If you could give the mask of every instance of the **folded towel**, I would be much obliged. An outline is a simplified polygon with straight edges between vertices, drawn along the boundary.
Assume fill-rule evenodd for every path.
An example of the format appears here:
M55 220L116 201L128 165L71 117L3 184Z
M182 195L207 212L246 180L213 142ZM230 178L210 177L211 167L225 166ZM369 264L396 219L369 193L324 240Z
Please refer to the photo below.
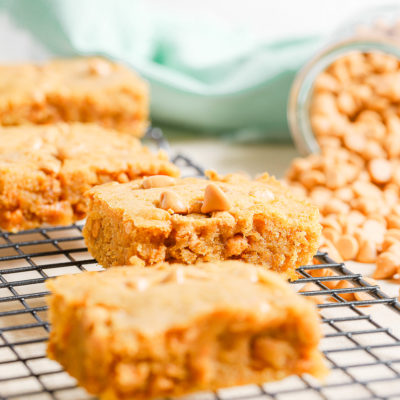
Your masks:
M82 0L78 1L62 0L12 0L1 3L19 26L28 30L52 53L57 56L90 55L96 54L127 63L151 83L151 111L153 120L164 125L211 133L240 132L236 137L256 138L263 137L274 140L287 140L289 136L286 118L286 104L291 83L297 70L321 44L318 36L309 36L271 40L257 38L249 33L215 21L199 20L196 15L180 17L172 13L162 12L149 2L133 0Z

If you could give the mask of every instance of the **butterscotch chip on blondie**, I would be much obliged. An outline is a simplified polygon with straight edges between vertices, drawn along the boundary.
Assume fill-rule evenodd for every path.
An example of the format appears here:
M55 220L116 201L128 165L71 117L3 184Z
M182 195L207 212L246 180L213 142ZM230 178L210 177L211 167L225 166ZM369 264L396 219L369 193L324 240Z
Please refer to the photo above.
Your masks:
M238 174L221 177L214 173L209 173L209 179L195 178L177 179L163 183L148 184L149 178L141 179L125 184L102 185L89 191L89 209L86 225L83 232L89 251L104 267L134 264L139 258L146 266L163 261L190 264L202 261L212 261L228 259L237 259L256 264L262 264L291 276L295 275L294 269L309 262L317 250L321 230L317 208L291 194L289 190L266 173L255 181Z
M149 101L148 88L146 82L140 78L131 70L119 64L101 58L75 58L77 59L54 60L41 65L28 64L0 66L0 124L4 126L19 125L28 123L43 124L62 122L95 122L104 126L127 132L139 137L144 134L148 125Z
M146 399L179 395L200 390L212 390L224 387L277 380L292 374L308 373L321 378L327 373L322 356L317 347L320 339L320 330L317 312L309 301L294 292L280 276L263 268L236 261L225 262L193 266L175 265L159 265L153 268L137 267L112 268L104 272L92 272L56 278L47 284L52 293L49 298L51 331L47 354L57 361L87 390L105 400Z
M179 175L178 169L168 161L165 153L153 154L134 137L95 125L75 123L75 124L36 125L0 128L0 228L11 231L33 228L45 223L59 225L69 224L84 217L87 209L86 200L82 194L95 185L111 181L126 182L142 176L161 174L175 176Z

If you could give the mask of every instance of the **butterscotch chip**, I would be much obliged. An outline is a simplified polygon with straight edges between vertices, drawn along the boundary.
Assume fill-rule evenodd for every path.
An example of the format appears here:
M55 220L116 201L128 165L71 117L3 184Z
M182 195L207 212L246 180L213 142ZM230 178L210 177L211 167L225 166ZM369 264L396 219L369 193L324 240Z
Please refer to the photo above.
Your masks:
M84 218L86 214L87 206L84 193L95 185L116 181L125 182L144 176L159 174L178 176L180 171L162 155L153 153L147 148L142 146L138 139L94 124L73 123L41 126L30 125L14 127L0 128L0 228L11 231L35 228L45 223L55 225L67 225Z
M368 164L368 170L371 176L371 180L375 183L381 184L389 182L391 178L392 174L392 167L389 161L385 159L372 159Z
M315 186L325 184L325 177L323 173L319 171L315 170L309 170L301 174L300 179L301 183L308 189L310 189Z
M400 240L400 229L396 229L392 228L393 229L389 229L385 232L385 236L384 234L385 239L390 237L396 239L396 240Z
M292 165L292 172L297 176L301 173L311 168L309 159L301 158L295 158L292 162L291 167Z
M162 175L154 175L143 179L142 186L145 189L153 188L158 187L163 187L170 186L174 185L175 181L174 178L168 176Z
M314 90L317 91L327 91L335 93L338 89L339 88L339 84L337 80L331 75L327 73L322 73L315 79L314 86Z
M387 228L386 215L385 211L382 211L382 213L377 212L368 215L368 219L379 222L379 223L383 228Z
M389 215L387 216L386 217L387 225L388 229L400 229L400 216L394 215Z
M391 212L395 215L396 215L400 216L400 204L396 204L398 205L394 205L391 210Z
M359 291L361 292L354 292L354 297L356 301L367 301L374 300L374 297L372 296L368 293L364 291ZM368 305L364 305L363 307L370 306ZM360 307L360 305L357 306Z
M396 257L400 258L400 243L398 242L396 243L394 243L387 247L387 249L385 251L395 255Z
M334 195L337 198L343 201L348 203L354 198L354 194L352 189L350 188L352 187L343 187L335 190Z
M333 243L334 243L339 239L340 235L340 233L332 228L328 227L325 228L324 227L322 233L324 237L325 238L329 240Z
M99 398L130 399L144 400L185 395L195 390L215 390L219 388L247 384L261 384L267 381L278 380L290 375L307 373L317 377L325 377L327 370L322 355L318 349L321 334L319 317L313 304L297 293L279 276L262 268L236 261L221 263L204 263L194 266L160 264L152 268L138 268L122 267L108 270L102 273L87 272L49 280L47 284L52 293L48 299L50 319L52 328L47 351L50 358L59 362L81 385Z
M396 134L390 134L392 135L388 135L386 142L384 143L384 147L386 151L389 158L392 159L399 157L400 153L400 137Z
M366 170L362 170L359 175L358 178L354 183L358 182L362 182L370 184L370 178L369 174ZM370 185L372 189L373 188L375 190L377 189L374 185ZM380 191L378 189L377 193Z
M273 178L266 175L254 180L241 176L220 177L214 173L211 180L196 178L175 179L174 186L146 189L142 189L143 179L124 184L106 185L98 186L88 192L90 212L83 233L90 252L103 266L127 265L131 256L138 256L148 265L164 261L192 264L196 262L239 258L244 261L267 266L292 276L296 276L294 269L309 262L318 249L321 229L318 210L308 202L298 199L285 187ZM171 213L160 207L160 195L166 191L171 192L183 202L185 213ZM216 211L226 208L224 202L215 204L214 191L208 199L204 198L207 188L218 188L217 194L229 199L229 211ZM249 192L271 190L275 200L261 201L259 197L249 196ZM101 227L95 241L90 233L92 219L100 220ZM133 231L128 233L120 228L128 221L132 221ZM173 205L163 207L174 209Z
M400 243L400 241L397 239L396 238L385 235L384 242L383 240L382 247L382 251L386 251L393 245Z
M1 65L0 70L0 84L2 95L0 101L0 125L7 126L23 125L28 123L37 124L49 124L61 122L73 122L95 123L140 137L144 135L148 126L149 106L148 84L131 70L117 63L98 58L75 58L73 59L53 60L40 65L29 64L11 65Z
M371 160L373 159L382 158L386 156L385 150L382 147L377 141L373 140L368 140L363 150L362 155L366 160Z
M329 72L342 84L347 83L351 81L351 76L350 72L345 64L344 64L342 59L339 59L329 67Z
M325 170L325 175L324 180L321 179L326 185L329 189L335 189L339 188L343 186L347 183L348 177L349 179L350 170L346 171L349 173L345 176L342 171L338 170L338 168L334 166L333 167ZM353 179L351 178L351 176L349 180Z
M334 243L337 249L344 260L350 260L355 258L358 253L359 249L359 246L357 240L353 237L349 235L342 235L344 236L340 236L338 240Z
M371 263L375 262L377 255L377 248L376 243L372 240L366 239L362 239L359 247L359 251L356 258L359 262L367 263Z
M332 93L317 93L314 98L312 106L312 112L316 114L329 115L339 115L339 112L337 106L336 98Z
M337 274L329 268L320 268L322 269L310 270L309 272L311 276L319 278L326 277L330 277L337 276ZM332 289L336 288L336 287L339 282L339 280L321 280L320 283L324 285L330 289Z
M299 291L300 293L307 292L317 292L322 289L314 283L310 282L304 285ZM307 298L316 304L322 304L326 302L326 296L322 295L315 295L311 296L307 296Z
M188 212L188 208L186 204L184 202L178 195L171 191L165 191L161 193L160 200L160 207L165 210L170 211L174 213L183 214Z
M368 219L371 220L377 221L383 228L387 228L387 222L385 216L385 211L381 211L383 212L381 213L376 212L368 215Z
M205 189L204 196L203 204L201 208L201 213L208 213L218 211L228 211L231 207L230 203L227 197L221 189L215 184L211 183L211 184L207 185Z
M376 243L380 244L383 242L386 229L384 225L379 222L372 219L367 219L365 223L363 224L362 228L366 237L372 240Z
M373 66L375 71L380 72L390 72L396 70L398 67L398 61L396 57L391 55L379 52L370 52L366 54L366 56L368 60L372 65Z
M331 198L333 199L328 200L323 209L324 213L331 214L329 213L338 214L346 214L349 212L350 206L346 203L341 200L336 198Z
M387 207L390 209L394 206L399 202L399 197L397 187L395 191L392 186L391 188L389 185L393 185L394 184L389 184L383 191L383 198L385 202Z
M352 116L357 110L357 105L354 99L349 92L341 92L338 96L337 100L338 106L339 111L350 116Z
M362 225L365 221L365 216L360 212L356 210L351 210L347 216L347 223L353 225L358 226Z
M350 205L353 209L361 212L366 216L368 216L374 213L378 213L381 208L381 204L374 199L364 197L360 197L351 201Z
M320 247L320 251L323 252L327 252L328 256L332 258L333 260L334 261L339 263L344 261L342 257L332 242L326 239L325 241L324 239L324 244Z
M319 137L323 137L326 135L330 135L330 134L332 130L332 126L331 122L327 116L325 115L313 115L310 121L313 129L313 131L318 132Z
M357 134L350 134L344 137L344 143L346 147L350 150L358 153L362 153L364 150L367 144L366 138L364 136Z
M373 199L379 199L381 196L381 192L378 187L369 182L357 181L352 186L354 192L357 196L368 199L372 198Z
M397 272L398 268L400 265L398 256L388 252L384 252L379 255L376 261L376 269L373 275L373 279L385 279L393 277Z
M360 121L368 123L371 122L381 122L382 120L382 118L380 114L374 111L370 110L362 110L359 114L357 118L357 121Z
M319 140L320 146L322 146L325 148L329 148L336 149L340 147L341 145L341 141L339 138L333 137L323 137Z
M332 192L328 189L324 187L316 186L311 192L309 196L309 197L313 204L317 205L318 207L322 207L332 196Z
M343 228L343 233L347 234L356 238L357 240L356 234L360 229L359 227L353 224L349 223L347 224L345 224Z
M328 216L327 217L323 217L320 221L322 226L325 228L325 227L329 227L341 233L342 232L342 228L337 219L338 218Z
M347 289L354 288L354 285L348 281L346 280L342 280L336 285L335 289ZM355 300L355 296L354 292L351 292L347 293L343 293L337 294L346 301L350 302Z

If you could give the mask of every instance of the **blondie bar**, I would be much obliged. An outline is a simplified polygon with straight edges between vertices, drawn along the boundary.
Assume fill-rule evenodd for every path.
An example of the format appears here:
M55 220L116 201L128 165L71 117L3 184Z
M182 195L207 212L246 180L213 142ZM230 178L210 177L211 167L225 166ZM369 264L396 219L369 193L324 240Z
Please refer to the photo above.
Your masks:
M51 330L48 352L49 357L59 362L83 387L103 400L142 400L166 396L174 396L200 390L211 390L224 387L277 380L292 374L308 373L318 377L325 376L326 370L322 356L317 347L320 339L320 330L317 312L309 301L294 292L280 276L263 268L236 261L226 261L221 263L192 266L176 265L160 265L153 268L137 267L112 268L104 272L93 272L60 277L46 283L52 293L49 298Z
M11 231L37 227L44 223L59 225L69 224L84 217L87 207L83 193L95 185L111 181L127 182L137 177L155 174L179 175L178 169L168 161L165 153L152 154L148 148L142 146L137 138L95 125L75 123L74 124L36 125L0 128L0 228Z
M216 173L209 172L209 179L195 178L175 179L168 177L153 177L136 180L126 184L117 183L95 187L88 192L89 201L87 222L83 232L89 251L104 267L134 264L139 260L148 265L164 261L190 264L202 261L214 261L226 259L238 259L256 264L263 264L290 276L295 276L295 268L308 262L317 250L321 231L318 209L307 202L294 197L289 190L266 173L255 181L237 173L220 178Z
M110 128L128 132L138 137L143 135L148 124L149 98L147 84L132 71L121 65L99 58L78 58L74 59L56 60L40 65L29 64L0 66L0 125L6 126L30 123L37 124L45 124L59 122L95 122Z

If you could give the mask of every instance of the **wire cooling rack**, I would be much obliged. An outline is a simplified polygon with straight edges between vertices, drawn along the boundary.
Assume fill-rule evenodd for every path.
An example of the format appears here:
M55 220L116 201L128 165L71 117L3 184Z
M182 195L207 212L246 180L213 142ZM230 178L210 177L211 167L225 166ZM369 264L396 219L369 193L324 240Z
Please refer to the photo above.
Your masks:
M308 376L291 377L279 382L219 390L215 393L199 393L187 397L193 400L303 399L307 400L320 399L400 399L400 338L370 315L385 315L400 325L400 306L396 299L387 297L378 287L364 280L360 274L354 274L343 264L334 262L323 252L314 257L314 264L298 268L300 279L291 283L299 288L305 284L312 284L311 289L302 294L319 300L324 295L324 301L319 307L324 335L321 346L332 373L323 384ZM40 400L44 399L79 400L91 399L57 363L46 358L45 348L49 330L45 297L48 293L44 285L45 280L58 275L102 269L87 251L81 233L82 225L77 224L72 226L43 228L15 233L0 232L0 399ZM185 156L177 155L173 160L183 170L185 175L201 175L204 171ZM168 147L160 132L152 131L149 135L158 145L168 151ZM364 293L362 302L349 300L349 293ZM341 288L330 289L332 281L349 283Z

